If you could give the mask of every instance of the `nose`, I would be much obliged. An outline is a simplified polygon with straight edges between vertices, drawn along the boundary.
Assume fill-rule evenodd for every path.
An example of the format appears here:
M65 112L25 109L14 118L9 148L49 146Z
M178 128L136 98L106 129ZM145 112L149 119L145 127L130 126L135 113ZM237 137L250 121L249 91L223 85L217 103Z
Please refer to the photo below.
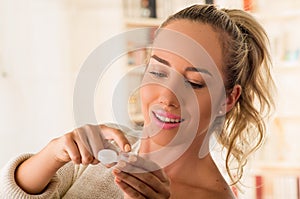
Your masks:
M160 90L159 103L168 107L179 108L180 106L180 104L176 96L172 90L168 88L162 86L159 88Z

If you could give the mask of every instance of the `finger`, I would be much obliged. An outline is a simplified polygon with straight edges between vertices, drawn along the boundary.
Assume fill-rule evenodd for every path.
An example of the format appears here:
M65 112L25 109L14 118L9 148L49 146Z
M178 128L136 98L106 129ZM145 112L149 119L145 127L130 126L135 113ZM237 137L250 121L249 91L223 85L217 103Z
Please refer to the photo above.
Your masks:
M135 165L129 163L122 160L118 162L118 163L112 173L116 175L114 176L118 176L118 174L121 171L125 173L130 173L130 175L134 177L140 181L146 184L154 190L159 193L165 194L168 193L168 188L167 190L166 186L169 186L169 182L168 177L164 177L167 175L160 169L160 170L150 172L146 170L139 167L135 167ZM161 176L160 175L164 176L162 179L157 176ZM161 185L165 184L164 185L164 186ZM135 171L133 172L130 171Z
M95 164L97 162L93 160L95 159L94 156L89 152L91 151L87 150L86 145L82 142L80 138L75 137L74 141L76 144L81 157L81 163L85 165L87 165L93 163Z
M104 137L109 140L114 140L121 149L122 151L127 152L131 151L131 146L128 140L125 135L121 130L105 126L106 125L101 125L99 126L102 132Z
M149 171L140 167L135 166L134 164L130 164L129 162L130 162L129 158L126 160L122 159L118 161L116 165L115 164L115 168L128 173L144 173L149 172Z
M103 139L101 135L101 133L98 127L96 126L90 125L86 125L76 130L76 132L85 146L93 156L93 157L97 159L97 155L100 150L103 149L104 149Z
M140 193L134 189L124 182L116 178L115 180L115 184L117 184L122 191L126 194L124 198L128 198L128 195L130 198L139 199L143 199L147 198Z
M72 135L71 134L67 134L69 135L64 136L65 141L64 139L65 150L69 157L70 157L71 161L72 161L76 164L80 164L81 162L81 156L78 148L76 144L73 139Z
M150 173L131 173L132 176L138 179L149 186L152 190L156 190L154 191L161 194L165 194L168 192L168 188L167 190L166 186L168 187L169 186L169 182L168 180L164 181L162 181L152 172L148 172Z
M106 168L110 168L116 165L115 161L114 163L106 164L105 165Z
M148 198L157 198L156 196L156 192L146 184L133 176L129 174L116 169L113 172L116 177L115 180L116 184L129 196L135 198L145 198L146 195L147 197Z
M157 177L161 182L169 184L169 179L165 172L161 169L157 170L150 172Z
M138 155L137 155L130 153L120 153L120 160L127 162L127 166L122 169L126 169L126 172L135 173L139 173L140 171L145 172L143 171L149 172L153 172L157 175L157 177L161 179L161 180L165 180L165 178L166 176L161 174L161 172L154 172L155 171L160 170L161 168L159 165L152 161L144 158Z
M144 196L146 196L146 198L169 198L170 196L170 192L168 188L169 186L157 181L154 187L149 186L148 182L141 181L140 179L133 175L116 169L113 172L115 176L115 180L119 186L121 186L128 195L132 196L140 194ZM155 176L150 173L146 174L148 175L153 177L153 179L157 179L156 176ZM146 176L147 175L145 174L134 174L137 175L142 175ZM120 184L123 183L125 184Z
M132 155L133 156L137 157L135 158L131 158L131 159L130 163L135 165L136 166L143 168L152 173L158 178L159 178L160 181L165 182L169 182L169 178L168 177L158 164L157 164L153 161L143 157L142 156ZM137 161L132 161L132 160L136 160Z
M101 162L95 158L94 158L92 162L91 163L92 165L96 165ZM108 166L108 168L109 168L109 167Z

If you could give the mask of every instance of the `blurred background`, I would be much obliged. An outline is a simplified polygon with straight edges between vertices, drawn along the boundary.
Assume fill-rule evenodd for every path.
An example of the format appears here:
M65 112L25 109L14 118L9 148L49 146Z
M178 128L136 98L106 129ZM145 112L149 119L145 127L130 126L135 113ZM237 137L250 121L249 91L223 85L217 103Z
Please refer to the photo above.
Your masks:
M93 50L105 41L116 35L133 28L150 27L154 29L170 14L182 8L195 3L213 3L221 7L244 9L253 14L263 25L266 29L270 39L274 68L273 72L278 89L276 98L277 108L269 127L267 141L255 157L255 161L251 162L245 182L251 188L245 188L243 193L238 193L239 198L263 199L268 198L280 198L299 199L300 152L300 107L298 103L300 99L299 87L300 83L300 15L300 1L296 0L202 0L191 0L187 1L173 0L115 0L111 1L93 0L0 0L0 169L12 157L25 152L35 153L43 147L53 138L72 130L76 126L73 116L73 93L76 77L84 61ZM145 57L145 49L123 56L117 61L98 86L95 98L95 112L99 122L113 121L114 117L111 108L113 92L116 85L114 79L118 80L123 73L142 63ZM141 122L140 109L136 106L139 100L135 95L128 100L130 113L138 126ZM138 71L133 74L132 82L128 82L124 88L139 81L142 74ZM128 40L121 45L129 48L138 44ZM149 31L146 36L150 39L153 32Z

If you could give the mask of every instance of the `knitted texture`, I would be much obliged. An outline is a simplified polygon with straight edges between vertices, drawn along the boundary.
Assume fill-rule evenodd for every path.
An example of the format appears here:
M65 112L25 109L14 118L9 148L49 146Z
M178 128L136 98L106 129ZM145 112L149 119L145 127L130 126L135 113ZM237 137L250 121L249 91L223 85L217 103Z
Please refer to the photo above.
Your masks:
M114 183L114 178L111 173L111 169L108 169L101 164L85 166L81 165L75 165L71 162L62 167L51 180L43 193L36 195L31 195L23 191L15 182L15 170L22 162L32 156L31 154L25 154L17 157L8 162L1 172L0 177L0 199L13 199L17 198L24 199L53 199L57 198L72 199L76 198L89 199L113 199L123 198L123 194Z

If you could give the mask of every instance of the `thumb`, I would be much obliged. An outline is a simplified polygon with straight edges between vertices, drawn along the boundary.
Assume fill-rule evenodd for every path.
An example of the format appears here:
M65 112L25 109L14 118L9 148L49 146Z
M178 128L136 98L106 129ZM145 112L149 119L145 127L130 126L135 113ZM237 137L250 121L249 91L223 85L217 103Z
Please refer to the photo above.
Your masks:
M108 140L111 140L111 142L105 142L104 144L104 148L108 148L112 149L116 148L120 148L121 151L126 152L130 152L131 150L131 145L129 141L124 132L117 128L116 129L117 124L116 126L111 124L106 124L104 125L100 125L100 128L102 132L103 137Z

